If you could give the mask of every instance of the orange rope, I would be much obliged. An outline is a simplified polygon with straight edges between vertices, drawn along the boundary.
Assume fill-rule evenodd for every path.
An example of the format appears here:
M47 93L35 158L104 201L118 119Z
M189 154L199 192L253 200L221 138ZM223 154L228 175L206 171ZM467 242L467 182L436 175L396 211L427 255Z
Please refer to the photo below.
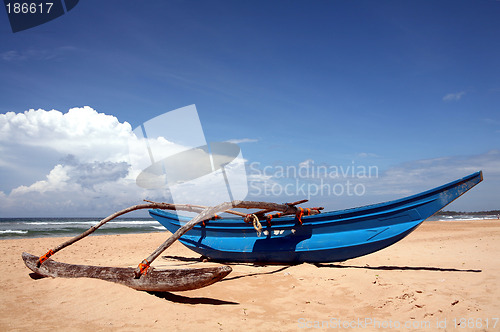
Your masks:
M304 208L298 207L299 211L297 212L296 217L301 225L302 225L302 218L304 215L307 216L311 215L311 211L312 212L310 208L302 209ZM319 214L319 209L313 209L316 210L318 211Z
M272 215L268 215L267 214L266 219L268 226L271 226L271 221L273 218L273 216Z
M302 217L304 214L304 209L300 207L297 209L299 209L298 214L297 212L296 217L301 225L302 225Z
M208 221L222 219L222 217L221 217L216 214L213 215L215 216L211 218L206 220L203 220L202 223L203 226L207 226L206 225Z
M282 214L283 213L279 212L278 213L266 215L267 224L270 226L271 226L271 222L273 218L278 218L282 216Z
M147 272L147 271L150 267L150 263L145 259L144 261L139 264L140 273L141 275L145 275ZM145 262L147 263L144 263Z
M39 260L38 264L40 265L45 262L45 261L49 259L49 257L53 255L54 253L52 249L50 249L47 253L40 257Z

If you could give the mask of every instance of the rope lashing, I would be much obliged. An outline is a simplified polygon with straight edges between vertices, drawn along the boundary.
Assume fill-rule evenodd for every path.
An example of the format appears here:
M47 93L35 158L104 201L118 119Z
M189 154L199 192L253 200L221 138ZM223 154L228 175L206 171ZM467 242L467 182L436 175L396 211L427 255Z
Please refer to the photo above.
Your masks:
M266 215L267 224L270 226L271 226L271 220L274 218L278 218L282 216L284 214L280 212L277 213L268 215Z
M305 208L298 207L298 211L297 212L296 217L300 224L302 225L302 218L305 214L307 216L311 215L311 209L309 208L303 209ZM318 211L319 213L319 210Z
M40 257L37 265L40 266L42 264L51 257L54 253L52 249L51 248L48 252Z
M257 232L257 235L260 236L262 231L262 226L260 222L258 217L254 214L246 214L248 215L244 218L245 222L249 223L252 222L254 228Z
M302 225L302 217L304 214L303 208L299 207L298 209L299 209L296 215L296 217L300 224Z
M138 267L139 267L140 273L141 275L145 275L150 267L150 263L145 259L140 263Z
M215 216L209 219L205 220L202 221L202 225L205 227L206 226L206 222L213 220L223 219L222 218L222 217L216 214L213 215Z
M273 218L273 216L271 215L267 215L266 217L267 225L270 226L271 226L271 221Z

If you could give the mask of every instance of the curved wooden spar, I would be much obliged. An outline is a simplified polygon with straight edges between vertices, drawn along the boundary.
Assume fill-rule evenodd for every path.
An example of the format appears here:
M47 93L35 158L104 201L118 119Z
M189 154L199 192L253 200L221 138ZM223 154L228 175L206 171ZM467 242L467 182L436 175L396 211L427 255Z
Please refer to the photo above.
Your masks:
M193 206L180 204L158 203L151 203L145 204L135 205L122 210L115 213L103 219L97 224L89 228L88 230L77 236L76 236L69 240L48 251L45 255L41 256L39 261L37 265L40 266L44 261L57 252L74 243L82 239L96 231L99 228L108 222L120 216L133 211L141 209L148 209L153 208L173 210L181 210L189 212L201 212L202 209Z

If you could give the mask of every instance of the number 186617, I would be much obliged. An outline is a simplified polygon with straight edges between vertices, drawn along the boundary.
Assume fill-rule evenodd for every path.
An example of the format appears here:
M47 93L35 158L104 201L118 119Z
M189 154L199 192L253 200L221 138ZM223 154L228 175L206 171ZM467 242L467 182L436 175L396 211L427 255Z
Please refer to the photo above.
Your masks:
M52 9L53 3L48 2L44 3L37 3L17 2L15 3L6 3L6 7L8 14L49 14L51 9Z

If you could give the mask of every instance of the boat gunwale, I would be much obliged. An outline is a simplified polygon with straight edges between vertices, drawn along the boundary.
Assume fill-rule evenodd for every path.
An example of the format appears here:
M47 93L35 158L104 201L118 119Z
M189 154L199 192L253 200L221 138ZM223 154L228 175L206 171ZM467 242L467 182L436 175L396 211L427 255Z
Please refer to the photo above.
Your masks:
M412 209L435 200L438 198L425 199L428 198L472 180L478 178L478 183L483 180L482 171L478 171L462 178L420 193L394 200L352 208L321 213L316 215L302 217L303 221L302 226L306 226L314 223L315 226L335 222L347 222L362 218L368 218L379 217L389 214L396 214L404 210ZM249 229L253 230L253 226L246 223L242 223L243 218L222 218L213 223L207 222L205 226L198 225L194 226L217 229L223 228L232 229ZM180 225L180 222L188 222L191 218L166 211L158 209L153 209L148 212L168 220L172 224L176 226ZM297 225L297 221L294 215L278 218L280 219L273 219L272 226L279 227L293 227ZM460 193L455 199L459 197L467 191ZM422 221L430 217L422 218ZM229 225L234 224L234 226Z

